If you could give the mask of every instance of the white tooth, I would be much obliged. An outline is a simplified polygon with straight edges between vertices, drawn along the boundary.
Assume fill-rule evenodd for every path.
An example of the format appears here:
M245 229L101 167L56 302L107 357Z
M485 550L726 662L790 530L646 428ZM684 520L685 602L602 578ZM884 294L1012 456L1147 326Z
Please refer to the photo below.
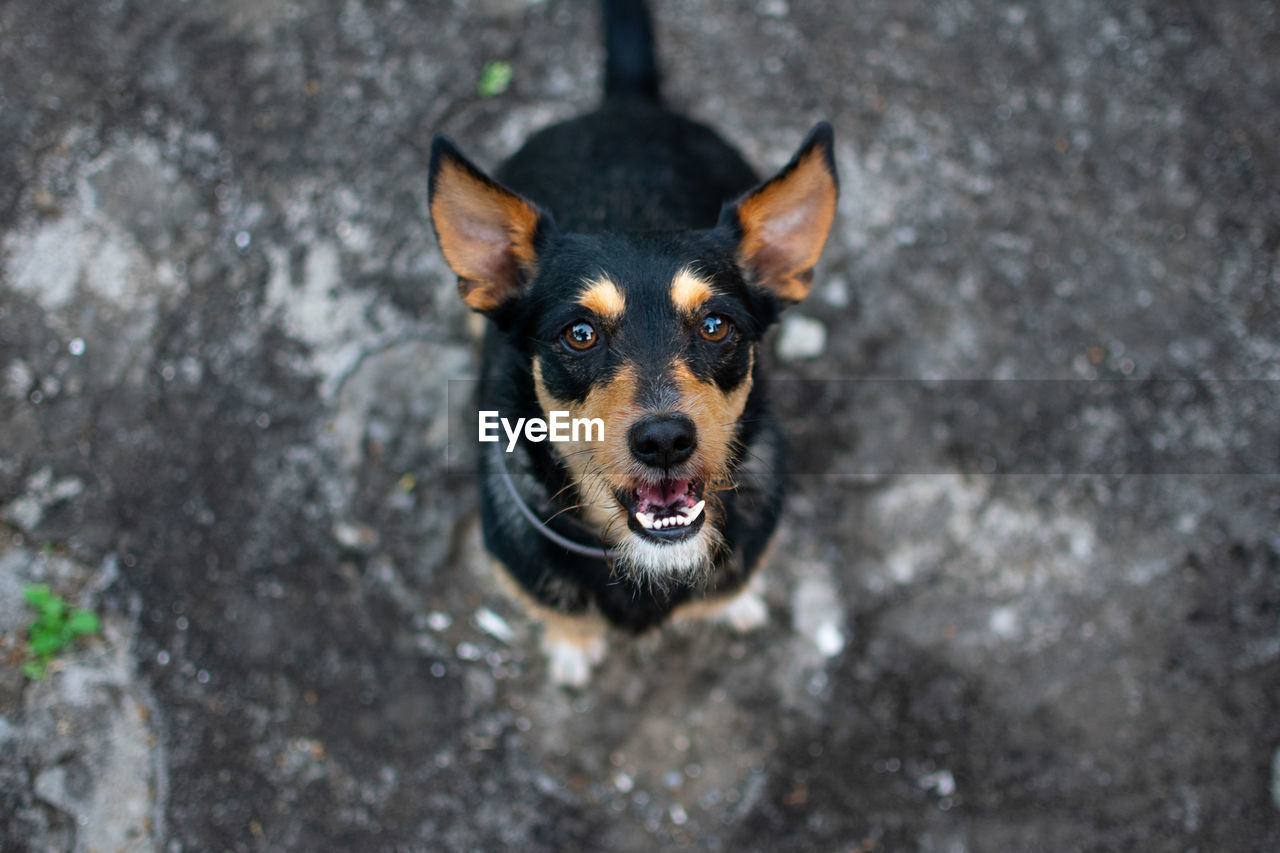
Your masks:
M645 529L653 529L655 522L652 514L641 512L636 512L635 516L637 520Z
M705 500L699 500L697 504L690 508L688 508L687 515L690 522L698 517L702 512L705 507Z
M667 527L668 519L663 518L657 520L656 525L659 529Z

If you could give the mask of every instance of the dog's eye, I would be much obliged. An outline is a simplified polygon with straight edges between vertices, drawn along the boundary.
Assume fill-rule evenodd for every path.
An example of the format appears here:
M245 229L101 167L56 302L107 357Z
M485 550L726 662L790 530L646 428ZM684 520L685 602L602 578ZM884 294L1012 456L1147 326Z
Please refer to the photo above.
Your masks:
M595 346L598 340L597 334L592 325L584 321L578 321L565 328L561 333L561 337L566 346L575 351L585 351Z
M732 321L720 314L709 314L702 320L699 330L700 336L707 341L720 342L727 338L732 329Z

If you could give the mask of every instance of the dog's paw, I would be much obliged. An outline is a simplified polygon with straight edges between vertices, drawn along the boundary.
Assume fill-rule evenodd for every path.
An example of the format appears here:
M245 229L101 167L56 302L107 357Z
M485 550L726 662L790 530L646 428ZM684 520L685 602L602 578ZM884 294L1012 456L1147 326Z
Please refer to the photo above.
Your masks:
M567 638L552 634L543 637L542 650L547 659L549 681L559 685L569 687L582 687L589 683L593 667L603 660L606 649L604 636L594 636Z
M768 610L763 598L755 591L748 590L740 594L726 604L720 614L720 619L727 624L734 630L740 633L745 633L764 626L768 621Z

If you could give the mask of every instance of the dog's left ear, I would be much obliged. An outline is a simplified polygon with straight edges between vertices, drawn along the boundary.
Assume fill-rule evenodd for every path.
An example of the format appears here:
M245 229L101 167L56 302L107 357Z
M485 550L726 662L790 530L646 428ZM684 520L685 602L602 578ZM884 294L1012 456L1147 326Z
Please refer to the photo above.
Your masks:
M460 295L472 309L489 314L520 295L537 270L537 241L555 228L549 214L499 184L467 160L451 141L442 136L436 136L432 144L429 172L429 208L432 222L445 259L457 275Z
M777 175L721 211L720 226L732 228L738 238L738 261L747 272L751 282L767 291L785 304L804 300L810 288L813 269L824 245L835 214L838 191L838 181L833 152L833 130L827 122L821 122L812 129L791 161Z

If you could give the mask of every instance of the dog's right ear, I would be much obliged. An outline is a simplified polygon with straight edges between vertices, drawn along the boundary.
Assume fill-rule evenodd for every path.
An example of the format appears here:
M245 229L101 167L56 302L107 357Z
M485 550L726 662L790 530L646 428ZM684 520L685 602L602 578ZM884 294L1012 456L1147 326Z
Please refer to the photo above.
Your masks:
M460 295L472 309L489 314L519 295L537 271L537 240L554 228L549 214L497 183L465 158L453 143L443 136L437 134L432 143L429 170L429 207L432 223L446 261L457 275Z
M810 289L813 270L826 240L836 212L838 187L832 127L821 121L810 132L788 165L774 177L721 211L720 225L730 229L739 240L739 261L753 283L784 304L802 301Z

